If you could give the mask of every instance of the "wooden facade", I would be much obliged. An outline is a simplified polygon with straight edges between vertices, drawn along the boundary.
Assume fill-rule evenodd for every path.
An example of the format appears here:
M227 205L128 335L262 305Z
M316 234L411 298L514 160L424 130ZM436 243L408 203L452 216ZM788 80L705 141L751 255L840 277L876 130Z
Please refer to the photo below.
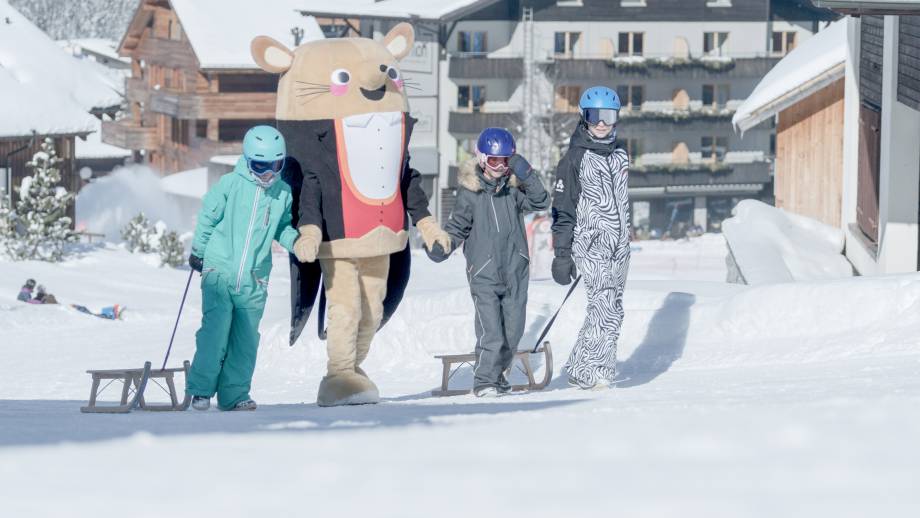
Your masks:
M58 156L62 161L60 165L61 179L61 186L65 187L70 193L77 193L82 185L82 181L75 170L75 135L37 135L33 137L0 137L0 168L7 169L10 176L10 183L14 188L10 194L13 205L20 199L15 188L20 185L24 177L33 175L33 170L26 165L37 152L41 150L41 144L46 137L51 137L54 141L54 145ZM72 203L67 214L74 219L74 206ZM6 190L6 185L0 186L0 190Z
M104 142L136 151L137 157L164 174L205 166L212 156L239 153L245 129L258 124L274 124L277 77L257 69L231 69L207 70L202 68L175 12L166 0L143 0L134 17L122 42L120 53L131 60L131 77L126 81L127 117L121 120L103 123L102 138Z
M812 218L836 227L840 227L842 214L843 170L844 93L844 80L840 79L779 113L777 129L774 189L776 206L791 212Z

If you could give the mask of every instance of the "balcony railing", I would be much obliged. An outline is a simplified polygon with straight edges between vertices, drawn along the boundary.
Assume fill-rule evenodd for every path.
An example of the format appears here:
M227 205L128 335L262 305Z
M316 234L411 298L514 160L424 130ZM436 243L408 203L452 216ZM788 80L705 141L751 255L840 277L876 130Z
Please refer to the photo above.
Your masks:
M276 93L179 93L166 90L151 91L149 107L152 111L165 114L182 119L207 119L211 118L230 119L271 119L275 117L276 109Z
M101 136L102 142L122 148L135 150L152 149L157 148L157 135L155 127L146 127L134 124L129 120L124 120L120 121L103 121L101 127Z
M474 55L462 54L460 55L452 55L449 62L449 70L448 74L451 79L522 79L524 75L523 64L523 59L519 57L508 57L490 58L485 55Z
M521 122L520 112L491 112L485 111L473 112L453 111L449 114L448 127L448 132L456 134L477 134L483 129L487 127L504 127L516 133Z

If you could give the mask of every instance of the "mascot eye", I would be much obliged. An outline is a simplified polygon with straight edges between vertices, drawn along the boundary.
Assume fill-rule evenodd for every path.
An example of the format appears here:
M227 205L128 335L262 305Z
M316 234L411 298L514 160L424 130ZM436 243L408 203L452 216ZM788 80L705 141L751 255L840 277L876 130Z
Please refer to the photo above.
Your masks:
M387 74L388 78L394 81L398 81L400 79L400 75L399 71L395 68L390 66L387 70Z
M336 85L344 85L350 82L351 77L349 71L345 69L338 69L333 71L330 77L331 82Z

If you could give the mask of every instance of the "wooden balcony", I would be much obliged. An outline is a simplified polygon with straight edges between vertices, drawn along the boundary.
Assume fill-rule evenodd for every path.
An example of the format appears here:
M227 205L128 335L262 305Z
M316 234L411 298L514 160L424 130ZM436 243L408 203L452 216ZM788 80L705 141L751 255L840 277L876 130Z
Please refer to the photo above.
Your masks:
M150 92L149 109L154 112L166 114L181 119L274 119L276 109L276 93L183 93L161 90Z
M132 124L130 120L116 121L102 121L101 136L103 142L112 145L131 150L154 149L158 147L157 136L155 127L144 127Z

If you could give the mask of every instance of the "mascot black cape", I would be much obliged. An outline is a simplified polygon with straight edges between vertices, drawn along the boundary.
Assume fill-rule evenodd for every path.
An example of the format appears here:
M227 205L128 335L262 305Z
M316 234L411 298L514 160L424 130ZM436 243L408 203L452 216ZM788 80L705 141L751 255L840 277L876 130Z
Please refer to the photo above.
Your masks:
M427 209L428 199L421 186L419 173L410 167L407 149L415 120L408 115L408 100L397 62L410 52L415 40L412 27L404 22L394 27L381 42L365 38L339 38L309 42L292 50L267 36L259 36L251 42L252 57L264 71L280 74L276 111L279 129L286 139L290 163L289 180L294 190L295 207L294 222L301 234L294 247L298 262L292 262L292 345L301 333L316 298L321 271L328 307L327 372L320 385L317 402L321 406L378 403L379 390L360 366L368 354L374 334L400 303L409 275L408 225L410 217L429 249L437 242L449 251L450 239Z

